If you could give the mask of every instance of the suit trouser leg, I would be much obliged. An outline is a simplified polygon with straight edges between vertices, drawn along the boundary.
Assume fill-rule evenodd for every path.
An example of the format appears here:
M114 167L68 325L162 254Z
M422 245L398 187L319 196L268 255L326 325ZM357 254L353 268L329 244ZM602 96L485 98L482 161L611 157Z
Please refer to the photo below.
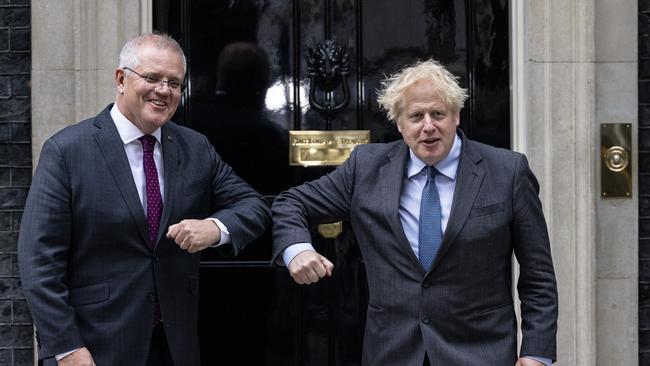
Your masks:
M160 323L153 328L152 338L147 362L147 366L173 366L173 362L171 356L166 338L163 324Z

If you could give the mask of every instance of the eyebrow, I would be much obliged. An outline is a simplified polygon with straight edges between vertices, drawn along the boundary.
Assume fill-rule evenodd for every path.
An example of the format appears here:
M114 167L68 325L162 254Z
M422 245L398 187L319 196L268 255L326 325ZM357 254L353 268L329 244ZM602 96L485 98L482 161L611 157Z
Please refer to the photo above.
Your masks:
M150 72L144 71L146 72L142 72L142 75L149 77L162 78L166 77L171 81L177 81L181 82L183 78L168 77L156 72Z

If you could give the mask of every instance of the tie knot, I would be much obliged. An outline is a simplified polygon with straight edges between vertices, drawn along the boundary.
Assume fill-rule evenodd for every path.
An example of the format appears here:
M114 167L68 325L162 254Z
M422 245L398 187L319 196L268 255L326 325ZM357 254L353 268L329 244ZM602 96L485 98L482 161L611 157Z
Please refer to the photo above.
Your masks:
M427 179L429 180L434 179L437 174L441 174L440 173L434 166L428 166L426 167Z
M142 142L143 149L144 151L148 151L153 150L154 147L156 142L156 138L154 136L150 135L144 135L138 139Z

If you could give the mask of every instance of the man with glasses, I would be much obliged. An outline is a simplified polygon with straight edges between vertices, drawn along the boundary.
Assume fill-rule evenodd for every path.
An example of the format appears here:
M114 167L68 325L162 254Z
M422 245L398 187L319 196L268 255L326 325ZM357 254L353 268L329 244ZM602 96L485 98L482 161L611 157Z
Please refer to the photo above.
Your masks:
M228 254L238 254L245 245L264 232L270 221L269 209L261 196L242 180L220 159L205 136L170 122L185 88L186 61L180 46L167 35L147 34L132 39L123 46L115 76L117 91L115 103L96 116L64 129L45 142L27 201L20 231L18 254L22 284L37 330L39 355L47 365L199 365L197 325L200 251L211 246Z

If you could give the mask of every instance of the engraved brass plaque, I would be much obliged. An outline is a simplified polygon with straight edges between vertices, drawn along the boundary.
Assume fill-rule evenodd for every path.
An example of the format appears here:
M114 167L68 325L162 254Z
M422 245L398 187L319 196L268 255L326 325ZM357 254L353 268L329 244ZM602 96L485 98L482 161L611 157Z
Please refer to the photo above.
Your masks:
M631 198L632 192L631 151L632 146L631 141L631 124L627 123L603 123L601 126L601 143L600 147L601 163L601 197L624 197Z
M290 157L290 165L299 166L334 166L342 164L350 155L352 151L357 145L370 143L370 130L320 131L289 131Z

